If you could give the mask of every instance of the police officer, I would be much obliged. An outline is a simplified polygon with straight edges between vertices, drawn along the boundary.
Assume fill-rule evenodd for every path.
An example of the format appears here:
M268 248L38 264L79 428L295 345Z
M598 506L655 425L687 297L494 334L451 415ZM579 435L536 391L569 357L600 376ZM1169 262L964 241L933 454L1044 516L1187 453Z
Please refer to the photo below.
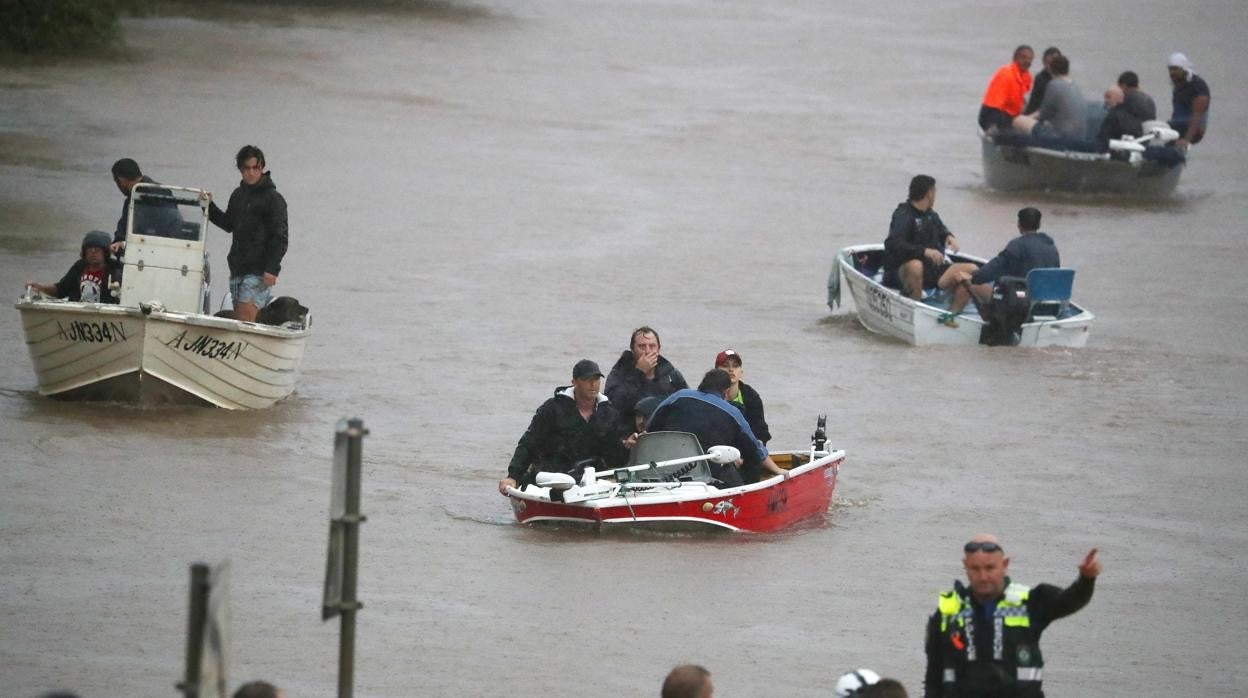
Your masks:
M926 643L927 664L924 689L927 697L1010 697L1043 698L1041 685L1043 664L1039 643L1042 632L1052 621L1075 613L1090 601L1101 567L1094 547L1079 565L1079 578L1064 590L1045 583L1032 588L1011 582L1007 574L1009 561L996 537L981 533L965 544L963 562L970 588L956 581L953 589L940 594L937 611L928 620Z

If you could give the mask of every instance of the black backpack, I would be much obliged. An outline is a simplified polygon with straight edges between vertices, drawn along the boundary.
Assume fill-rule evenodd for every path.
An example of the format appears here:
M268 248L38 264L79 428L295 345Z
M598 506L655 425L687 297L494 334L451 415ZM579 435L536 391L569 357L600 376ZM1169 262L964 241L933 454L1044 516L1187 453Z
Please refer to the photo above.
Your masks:
M1021 326L1027 321L1030 311L1030 298L1026 280L1020 277L1002 276L997 281L993 289L991 299L981 307L981 315L986 322L981 332L980 343L989 346L1016 346L1021 338Z

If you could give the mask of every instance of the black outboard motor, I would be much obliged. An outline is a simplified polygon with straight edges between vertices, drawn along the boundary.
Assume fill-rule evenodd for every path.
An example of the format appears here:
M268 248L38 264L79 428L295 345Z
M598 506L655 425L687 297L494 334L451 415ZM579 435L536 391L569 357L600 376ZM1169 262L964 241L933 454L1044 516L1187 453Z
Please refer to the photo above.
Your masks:
M986 322L981 332L980 343L989 346L1016 346L1021 339L1021 326L1027 321L1030 310L1030 298L1026 280L1020 277L1002 276L997 281L993 289L990 301L981 306L981 315Z
M826 432L826 415L818 415L816 429L812 437L812 450L819 452L825 451L827 439Z

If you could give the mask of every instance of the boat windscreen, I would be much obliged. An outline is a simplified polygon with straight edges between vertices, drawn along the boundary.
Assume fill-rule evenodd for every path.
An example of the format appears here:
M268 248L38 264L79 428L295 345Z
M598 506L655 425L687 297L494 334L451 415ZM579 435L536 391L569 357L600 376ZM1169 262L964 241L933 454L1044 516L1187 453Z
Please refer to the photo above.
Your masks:
M203 218L197 195L193 192L158 190L140 191L136 190L134 196L134 210L133 233L138 234L185 240L199 240L202 232L199 220Z

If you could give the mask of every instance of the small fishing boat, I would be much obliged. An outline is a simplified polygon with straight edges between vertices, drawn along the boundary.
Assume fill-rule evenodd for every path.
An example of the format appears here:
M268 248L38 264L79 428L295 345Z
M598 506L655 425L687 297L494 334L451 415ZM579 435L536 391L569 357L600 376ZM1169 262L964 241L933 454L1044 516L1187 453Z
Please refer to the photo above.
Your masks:
M741 456L735 447L716 445L704 452L695 435L683 432L654 432L640 435L629 466L599 473L588 467L579 479L563 473L538 473L535 484L506 490L518 523L552 522L593 527L636 527L661 530L720 530L758 532L775 532L804 520L825 515L831 500L845 451L826 449L825 420L821 416L809 450L771 451L769 456L788 473L743 486L722 488L712 474L708 462L731 463Z
M46 298L29 287L17 303L40 394L71 399L105 400L146 404L207 404L229 409L263 409L293 393L310 330L310 315L292 299L300 311L273 325L210 315L209 265L205 243L209 194L201 189L139 183L131 196L123 273L119 288L106 290L119 295L119 303L88 303Z
M859 321L868 330L895 338L915 346L938 345L971 345L981 343L986 325L974 303L969 303L952 323L940 321L948 312L948 297L929 289L924 300L916 301L882 284L884 244L864 244L839 250L828 280L828 306L834 310L841 304L842 287L848 287L856 308ZM1066 287L1053 294L1041 294L1038 285L1029 301L1030 307L1011 344L1023 346L1055 346L1082 347L1086 345L1094 314L1069 300L1070 285L1073 281L1073 270L1059 270L1066 272ZM950 253L951 262L970 262L981 266L987 260L967 254Z
M980 135L985 181L988 186L999 191L1040 190L1088 194L1111 194L1143 199L1158 199L1170 196L1175 190L1186 161L1185 153L1165 145L1178 138L1179 134L1160 121L1145 122L1143 136L1110 140L1107 145L1095 142L1030 136L1006 132Z

